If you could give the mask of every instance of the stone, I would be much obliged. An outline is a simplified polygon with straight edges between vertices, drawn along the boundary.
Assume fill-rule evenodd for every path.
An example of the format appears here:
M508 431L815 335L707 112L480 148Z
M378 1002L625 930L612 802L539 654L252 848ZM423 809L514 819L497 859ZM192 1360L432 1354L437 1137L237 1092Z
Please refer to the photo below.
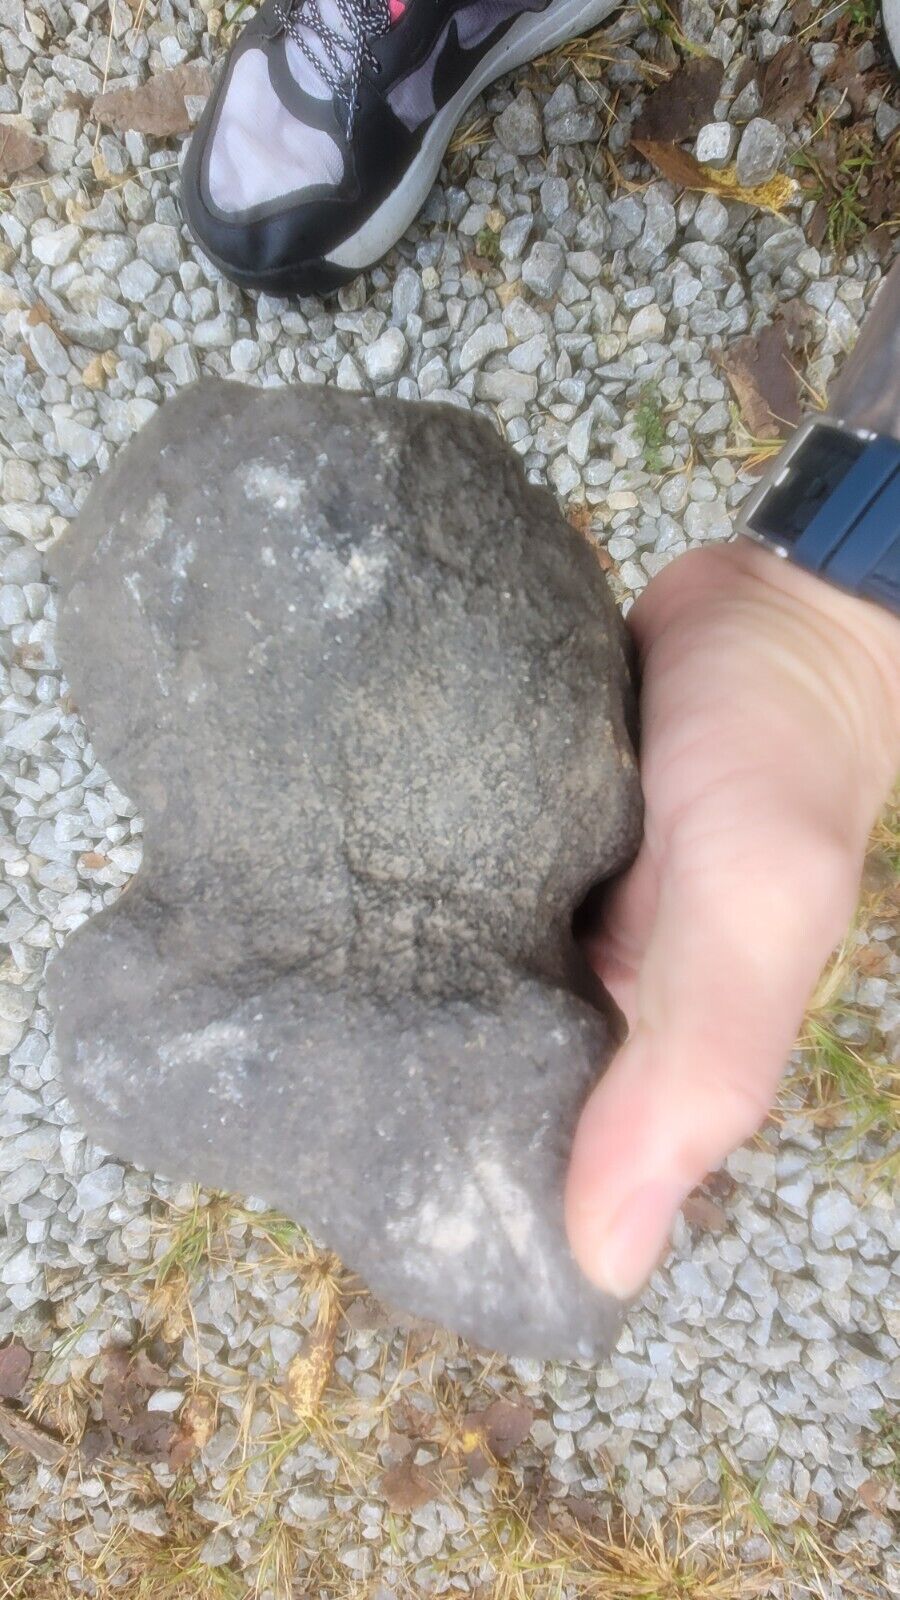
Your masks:
M627 336L630 344L642 344L648 341L659 341L665 336L666 326L664 314L658 305L651 303L637 311L630 321Z
M60 266L67 262L80 243L82 237L80 229L76 225L71 224L46 233L34 235L32 239L32 251L36 259L43 264L52 267Z
M176 273L182 261L181 239L178 229L171 225L155 222L147 224L140 229L137 236L138 254L160 273Z
M565 271L565 255L561 246L550 241L538 241L532 247L522 267L522 278L527 287L540 298L548 299L556 293L562 283Z
M704 165L719 169L726 167L733 156L738 136L737 131L732 124L726 121L706 123L697 134L694 153L697 160Z
M84 1175L76 1186L76 1200L82 1211L88 1212L107 1205L121 1193L124 1180L124 1170L121 1165L109 1162Z
M389 382L396 378L402 370L406 360L408 351L407 339L399 328L391 326L386 329L376 340L365 349L364 360L366 371L371 382L377 384Z
M591 886L632 859L642 822L625 633L595 555L484 419L452 407L359 398L325 387L261 389L209 379L166 404L93 489L75 525L54 550L63 663L97 755L144 816L144 861L126 896L75 932L49 973L64 1086L91 1135L105 1149L174 1178L256 1195L301 1220L367 1280L379 1299L455 1328L481 1344L525 1356L594 1357L614 1336L619 1308L582 1278L565 1243L561 1190L575 1118L620 1032L572 934L572 918Z
M498 321L485 321L479 325L464 343L460 351L459 360L461 373L466 373L481 365L488 355L505 350L508 345L508 336L502 322Z
M543 129L539 107L533 94L524 88L496 119L494 123L494 131L502 146L512 154L525 157L539 154L543 144Z
M737 150L736 165L737 182L744 188L751 188L767 182L777 172L786 148L786 138L784 132L773 123L762 117L754 117L743 130Z

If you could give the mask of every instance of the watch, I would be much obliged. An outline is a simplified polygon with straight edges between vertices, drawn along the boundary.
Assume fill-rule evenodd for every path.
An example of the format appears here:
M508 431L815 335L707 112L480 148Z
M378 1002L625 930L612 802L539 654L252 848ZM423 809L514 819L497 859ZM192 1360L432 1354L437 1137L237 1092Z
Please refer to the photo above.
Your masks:
M882 285L851 357L846 364L832 410L806 418L741 509L739 530L779 555L858 596L872 600L900 614L900 258Z

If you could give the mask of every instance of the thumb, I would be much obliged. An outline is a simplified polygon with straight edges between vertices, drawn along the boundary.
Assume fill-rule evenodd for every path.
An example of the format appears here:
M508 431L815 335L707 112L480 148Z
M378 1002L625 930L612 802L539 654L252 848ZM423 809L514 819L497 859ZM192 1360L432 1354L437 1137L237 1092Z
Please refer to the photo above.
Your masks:
M602 1288L624 1300L636 1293L653 1269L663 1249L675 1215L687 1193L765 1118L816 978L853 911L858 867L855 850L823 838L816 826L785 828L785 811L777 807L767 825L756 812L751 843L735 843L741 828L722 827L722 816L695 816L671 838L660 868L659 900L638 979L633 1032L586 1104L575 1138L566 1197L567 1224L574 1254L587 1275Z

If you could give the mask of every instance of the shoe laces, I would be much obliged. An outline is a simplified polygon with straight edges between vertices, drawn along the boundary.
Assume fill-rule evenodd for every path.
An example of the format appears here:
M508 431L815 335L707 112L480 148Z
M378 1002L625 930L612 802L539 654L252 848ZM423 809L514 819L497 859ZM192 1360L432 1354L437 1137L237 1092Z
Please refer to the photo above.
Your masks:
M326 19L319 0L277 0L275 15L279 24L331 90L345 104L349 136L358 102L362 72L364 64L377 72L381 68L371 49L371 41L388 33L392 23L391 0L331 0L332 18ZM340 30L335 24L339 16Z

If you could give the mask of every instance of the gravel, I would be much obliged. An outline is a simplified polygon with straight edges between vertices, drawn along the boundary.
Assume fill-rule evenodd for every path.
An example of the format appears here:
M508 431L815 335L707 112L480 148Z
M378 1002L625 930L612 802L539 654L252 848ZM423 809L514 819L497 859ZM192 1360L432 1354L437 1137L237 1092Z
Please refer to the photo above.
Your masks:
M730 122L718 121L705 124L697 135L694 152L697 160L703 164L716 168L724 168L732 158L737 142L737 130Z
M245 297L191 246L177 211L177 143L96 132L81 99L185 59L211 59L219 8L149 0L138 31L130 8L0 3L0 112L25 118L48 149L41 183L14 182L0 210L0 714L2 797L0 928L8 950L0 980L0 1183L0 1341L16 1332L45 1362L58 1346L52 1384L88 1382L103 1349L142 1338L148 1309L139 1276L165 1244L154 1231L193 1195L90 1149L58 1090L41 988L47 952L121 893L141 858L142 818L101 768L60 676L42 551L64 532L92 482L165 397L204 372L272 386L300 380L481 408L506 435L529 473L590 520L616 594L627 609L654 573L690 546L728 537L752 480L739 456L718 354L787 306L807 322L806 377L814 393L826 391L884 266L866 245L840 261L810 238L812 204L799 195L780 218L711 195L681 194L634 162L627 139L645 88L638 66L658 45L634 6L613 20L604 78L594 85L561 60L492 87L480 108L488 134L446 165L421 217L389 260L329 302ZM537 1418L510 1471L542 1485L551 1506L616 1498L627 1515L653 1521L680 1503L708 1549L724 1460L751 1486L785 1549L798 1522L830 1539L836 1575L810 1578L799 1558L771 1592L797 1595L864 1592L879 1600L900 1590L894 1523L899 1504L881 1419L895 1414L900 1384L900 1221L892 1194L866 1176L885 1147L842 1126L817 1128L790 1098L773 1127L730 1159L717 1182L719 1232L679 1221L672 1252L633 1311L616 1353L599 1369L492 1364L449 1342L381 1325L343 1328L328 1412L353 1448L385 1466L386 1395L461 1415L496 1395L525 1394ZM265 1514L290 1528L345 1584L385 1595L437 1588L493 1503L491 1475L390 1525L376 1477L348 1480L326 1437L304 1436L252 1508L229 1520L222 1502L242 1427L264 1428L258 1389L286 1373L316 1315L295 1270L273 1268L250 1211L235 1217L221 1258L205 1266L193 1290L193 1326L170 1328L163 1406L198 1379L221 1394L217 1429L192 1464L202 1560L258 1578ZM19 1455L8 1460L7 1517L54 1550L63 1524L72 1536L72 1578L122 1524L164 1540L167 1468L155 1466L161 1501L153 1506L126 1470L101 1476L84 1462L67 1475ZM763 117L756 78L731 96L744 60L769 60L791 35L792 7L769 0L756 9L683 0L680 26L692 44L728 63L722 98L695 149L726 121L744 184L786 170L792 138ZM896 928L888 922L858 933L875 986L847 989L840 1027L851 1045L899 1031ZM771 1547L741 1523L731 1543L746 1561ZM657 407L663 442L650 453L640 419ZM897 119L886 97L874 133L886 142ZM482 228L499 241L496 265L478 254ZM628 184L613 193L606 147Z
M786 148L786 137L783 131L773 123L761 117L754 117L743 130L737 149L736 164L737 181L742 187L752 188L765 183L778 171Z

